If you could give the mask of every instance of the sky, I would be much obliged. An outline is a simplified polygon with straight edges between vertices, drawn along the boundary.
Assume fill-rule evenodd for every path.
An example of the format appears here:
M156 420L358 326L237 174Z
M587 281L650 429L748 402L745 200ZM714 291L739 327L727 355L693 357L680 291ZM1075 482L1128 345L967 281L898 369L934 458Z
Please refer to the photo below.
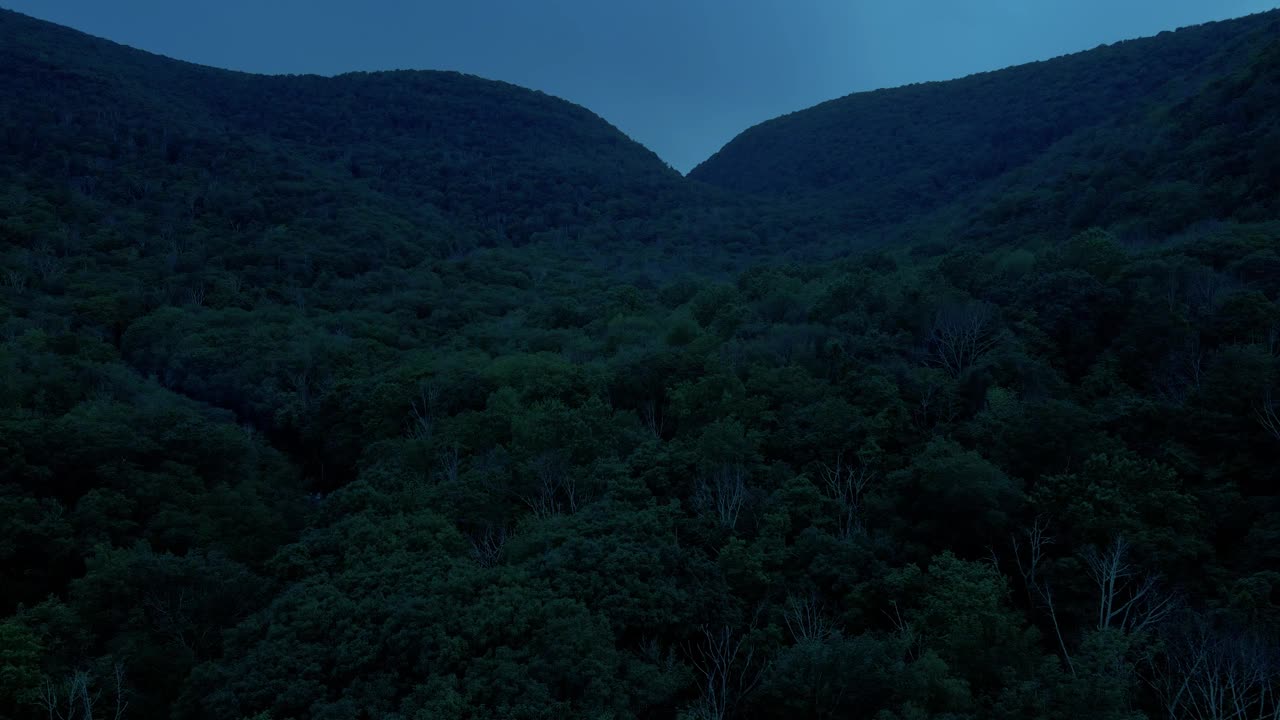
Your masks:
M355 70L406 69L455 70L541 90L590 108L684 173L711 155L742 130L771 118L853 92L956 77L1042 59L1216 19L1235 17L1273 8L1278 0L219 0L0 0L2 6L148 51L198 63L251 72L335 74Z

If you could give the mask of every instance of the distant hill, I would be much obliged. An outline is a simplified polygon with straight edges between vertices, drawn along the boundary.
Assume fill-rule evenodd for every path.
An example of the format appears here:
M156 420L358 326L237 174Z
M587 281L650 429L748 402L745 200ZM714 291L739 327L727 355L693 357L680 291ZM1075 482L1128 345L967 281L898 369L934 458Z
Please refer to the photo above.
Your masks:
M0 14L0 90L7 100L0 112L0 165L5 173L21 168L40 183L54 185L66 200L123 209L155 209L207 227L266 228L315 217L352 204L325 195L364 195L363 203L405 221L435 225L444 222L477 236L476 241L522 242L548 227L582 226L606 216L648 211L680 183L679 174L589 110L541 93L457 73L404 71L320 76L260 76L213 69L152 55L4 10ZM309 184L328 187L324 192L305 192Z
M1207 216L1249 215L1251 207L1273 211L1275 192L1265 197L1247 189L1275 179L1277 154L1249 150L1276 147L1278 126L1275 57L1280 39L1280 10L1229 21L1211 23L1053 59L947 81L855 94L765 122L747 130L691 172L689 177L734 191L815 203L855 227L900 222L956 202L961 216L982 207L988 227L1018 214L1017 203L1032 203L1041 220L1062 221L1061 213L1046 213L1033 196L1045 186L1095 187L1097 193L1050 199L1075 205L1067 214L1075 226L1124 219L1147 201L1185 203L1162 231L1202 209ZM1183 182L1206 183L1216 188L1207 206ZM1219 144L1242 135L1251 139L1221 158Z

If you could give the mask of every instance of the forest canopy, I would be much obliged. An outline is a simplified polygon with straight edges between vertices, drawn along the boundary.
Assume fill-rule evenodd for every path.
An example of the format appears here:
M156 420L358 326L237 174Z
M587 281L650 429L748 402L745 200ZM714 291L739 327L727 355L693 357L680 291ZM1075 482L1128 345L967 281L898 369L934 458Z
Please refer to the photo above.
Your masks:
M446 72L261 77L179 63L0 10L0 495L0 719L121 717L252 720L379 718L1265 718L1280 714L1280 13L1264 13L961 80L851 96L752 128L685 179L589 110L519 87Z

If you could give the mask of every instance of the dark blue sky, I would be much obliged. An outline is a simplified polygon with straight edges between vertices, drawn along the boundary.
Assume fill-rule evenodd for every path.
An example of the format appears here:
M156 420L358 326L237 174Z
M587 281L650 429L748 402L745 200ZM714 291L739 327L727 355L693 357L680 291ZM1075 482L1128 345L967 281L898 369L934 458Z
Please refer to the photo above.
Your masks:
M400 68L457 70L539 89L588 107L652 149L680 171L687 171L745 128L775 116L860 90L954 77L1045 58L1177 27L1270 9L1278 0L447 0L0 0L0 5L153 52L214 66L265 73L319 73Z

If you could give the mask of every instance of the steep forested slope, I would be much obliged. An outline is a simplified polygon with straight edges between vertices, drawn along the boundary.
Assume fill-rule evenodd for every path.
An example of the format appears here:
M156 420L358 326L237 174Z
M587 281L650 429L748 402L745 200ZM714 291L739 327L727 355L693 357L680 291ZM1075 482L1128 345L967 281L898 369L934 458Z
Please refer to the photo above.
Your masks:
M448 220L456 233L489 235L521 242L548 227L581 226L606 216L611 220L670 199L680 178L655 156L585 109L537 92L454 73L418 72L361 73L331 78L310 76L262 77L185 64L130 50L6 12L1 23L6 171L22 168L30 178L117 208L161 204L171 214L236 231L253 230L371 203L415 222ZM352 179L342 184L338 198L325 197L325 186Z
M248 373L244 355L194 359L146 332L172 307L188 307L204 333L217 326L221 343L251 347L267 338L303 339L286 307L345 312L373 305L411 320L399 338L379 340L398 346L430 345L466 322L466 306L479 301L474 292L455 304L456 284L435 274L444 267L465 268L473 251L548 243L587 256L584 273L624 238L633 242L651 238L653 218L689 202L680 176L602 120L577 106L513 86L447 73L376 73L329 78L252 76L169 61L7 12L0 16L0 49L3 143L0 147L0 264L12 292L1 316L12 328L34 327L90 334L124 350L140 370L156 374L166 386L235 411L266 429L287 426L264 383L286 372L279 364ZM189 337L199 332L168 322L166 331ZM482 279L503 286L513 281L506 276ZM518 301L509 290L500 305Z
M328 78L247 76L166 60L0 11L0 598L0 718L231 718L1013 718L1266 717L1280 709L1280 225L1274 145L1277 71L1272 15L1209 26L988 76L876 95L911 98L913 145L847 140L877 162L822 190L805 178L844 171L815 157L779 173L777 196L741 195L677 175L598 118L567 103L499 83L441 73L373 73ZM899 102L849 98L868 125L894 135ZM964 121L973 88L1008 134Z
M1255 190L1274 175L1275 154L1264 151L1275 143L1277 123L1268 93L1274 93L1274 67L1266 65L1280 40L1280 13L1271 12L1116 44L1081 53L956 80L851 95L763 123L746 131L690 173L693 178L733 190L812 201L823 212L839 213L846 223L862 227L906 220L954 203L963 209L993 203L992 214L1009 214L1022 202L1043 221L1084 226L1102 220L1133 219L1146 202L1193 203L1168 219L1247 216L1257 203L1263 213L1272 211L1273 197L1257 197ZM1207 145L1232 144L1222 155L1255 154L1253 165L1225 162ZM1207 197L1177 197L1181 187L1222 183ZM1253 100L1232 101L1251 83L1269 84L1270 90L1251 91ZM1036 196L1042 185L1065 177L1045 203ZM1087 196L1063 198L1064 186ZM1052 205L1074 204L1067 212ZM1208 167L1190 167L1208 159Z

